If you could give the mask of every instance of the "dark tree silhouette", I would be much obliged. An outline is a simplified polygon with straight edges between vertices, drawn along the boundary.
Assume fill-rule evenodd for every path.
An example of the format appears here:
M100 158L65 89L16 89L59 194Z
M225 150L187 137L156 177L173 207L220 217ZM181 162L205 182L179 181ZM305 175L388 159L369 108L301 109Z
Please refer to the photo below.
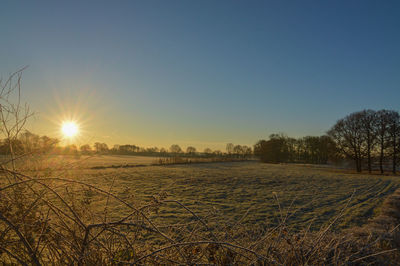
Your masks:
M85 144L81 146L80 149L81 153L84 154L90 154L92 150L91 146L89 144Z
M204 154L208 155L212 154L212 150L209 148L205 148L203 152Z
M371 155L374 148L376 144L377 138L377 126L378 122L376 112L372 110L363 110L360 114L361 117L362 129L364 136L366 147L366 151L368 170L370 174L372 171L372 157Z
M337 121L335 125L328 131L328 135L335 141L338 148L344 155L353 160L354 160L357 173L362 171L362 161L364 157L365 151L365 142L363 126L362 120L363 116L362 112L357 112L349 115L344 118Z
M228 143L226 146L226 150L227 154L231 155L232 153L233 155L234 149L234 144L232 143Z
M108 145L105 143L96 142L94 145L94 147L96 151L96 153L105 153L109 151Z
M254 154L260 158L264 162L274 163L287 162L288 157L288 153L285 139L282 135L272 134L268 141L264 140L258 141L254 146Z
M196 148L192 146L188 146L190 147L187 147L186 152L187 154L192 155L196 153Z
M172 144L174 145L171 145L170 150L171 153L175 153L176 154L181 153L183 152L180 146L176 144Z
M254 147L254 154L261 159L261 161L274 163L285 162L296 162L318 164L327 164L329 159L337 159L337 151L335 142L328 136L308 136L298 139L290 138L283 134L272 134L269 140L260 140ZM245 156L249 155L252 153L250 148L245 146L241 146Z
M379 149L379 165L381 174L384 174L383 163L387 156L387 150L390 144L389 141L389 128L391 113L395 111L383 110L381 110L376 113L377 121L376 127L377 137L377 142Z
M388 128L389 142L392 159L392 171L395 175L396 173L396 169L397 159L398 161L397 155L399 151L400 135L400 117L399 113L394 111L390 111L388 114Z

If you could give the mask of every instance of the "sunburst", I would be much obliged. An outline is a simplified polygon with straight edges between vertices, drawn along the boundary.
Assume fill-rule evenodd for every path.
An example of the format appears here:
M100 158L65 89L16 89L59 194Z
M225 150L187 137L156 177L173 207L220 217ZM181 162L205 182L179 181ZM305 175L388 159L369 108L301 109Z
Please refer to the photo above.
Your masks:
M65 121L62 123L61 130L61 131L64 137L69 138L73 138L79 134L79 127L77 123L73 121Z

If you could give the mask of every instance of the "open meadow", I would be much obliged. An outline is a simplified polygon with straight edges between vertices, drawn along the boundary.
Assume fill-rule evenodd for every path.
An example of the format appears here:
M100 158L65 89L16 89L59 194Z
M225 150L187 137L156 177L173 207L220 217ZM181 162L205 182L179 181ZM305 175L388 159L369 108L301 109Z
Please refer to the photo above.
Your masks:
M381 264L389 261L386 253L390 253L390 263L398 260L397 246L400 203L400 184L398 176L361 174L326 166L291 164L270 164L253 161L185 163L157 165L149 162L151 158L116 156L82 157L54 156L25 156L18 159L19 172L14 171L12 163L3 163L0 193L2 200L0 208L9 218L0 213L0 218L3 222L0 249L6 253L0 253L0 261L13 262L33 261L36 266L56 261L58 265L78 263L85 265L118 264L142 265L157 264L205 264L226 265L259 263L263 265L333 264L337 265L359 262ZM114 167L122 164L128 167Z
M336 171L332 168L307 165L281 164L265 164L252 161L248 162L233 162L134 167L130 168L82 169L55 171L53 175L87 183L113 193L135 204L145 204L161 194L168 200L177 200L192 210L201 217L212 217L217 221L240 221L249 225L260 226L264 228L277 225L282 215L289 215L286 222L295 229L299 230L308 226L315 230L326 224L343 211L343 216L335 223L334 228L340 229L363 224L370 218L377 214L384 198L400 187L399 177L347 173ZM118 202L112 202L100 194L83 189L81 194L83 199L90 204L92 210L103 210L107 204L109 218L117 219L126 214ZM179 223L192 218L192 215L173 202L160 207L155 218L159 224ZM113 156L92 158L96 167L101 163L108 165L126 161L124 157L116 157L109 161ZM90 159L86 159L86 164L91 165Z
M111 156L107 155L102 156L102 155L91 156L87 155L79 155L75 156L71 155L34 155L36 156L31 156L26 160L15 160L19 167L32 170L49 169L87 169L99 167L126 166L131 166L150 165L158 162L159 158L150 156L137 156L115 155ZM10 156L0 155L0 163L3 164L10 161Z

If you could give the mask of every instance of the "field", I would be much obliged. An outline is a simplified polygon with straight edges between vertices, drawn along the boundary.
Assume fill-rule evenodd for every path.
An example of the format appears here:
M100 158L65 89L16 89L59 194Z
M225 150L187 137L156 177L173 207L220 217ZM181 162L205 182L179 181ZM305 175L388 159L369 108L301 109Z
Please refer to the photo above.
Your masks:
M1 200L0 211L1 228L0 249L7 253L0 253L0 262L21 262L28 261L46 265L56 261L58 265L75 264L90 265L127 264L145 265L198 264L229 265L255 264L310 265L333 264L337 265L362 262L380 265L387 262L389 252L391 262L399 261L397 225L400 221L400 183L397 176L355 174L345 170L326 166L283 164L266 164L253 161L154 165L152 158L115 156L83 157L54 156L44 157L33 156L19 159L20 173L3 167L0 191ZM129 167L113 167L113 165L129 165Z
M370 218L377 214L384 198L398 188L400 184L397 177L346 173L335 171L331 168L306 165L284 165L264 164L256 162L225 162L181 165L151 166L112 169L76 169L57 171L51 174L85 182L111 192L135 204L145 204L158 194L165 194L167 199L178 200L201 217L213 217L216 221L233 222L240 220L244 223L264 227L276 226L282 215L289 214L288 224L297 230L309 226L316 230L334 218L343 210L343 217L336 222L333 228L340 229L363 224ZM89 191L81 191L82 195L94 210L103 210L106 205L110 219L118 219L127 213L120 205ZM160 224L170 224L177 223L190 219L191 215L177 204L171 203L160 207L154 219ZM108 165L122 163L121 157L108 156L85 160L87 165ZM136 159L142 164L142 157ZM130 163L134 163L134 157L132 157Z
M99 167L103 167L120 166L127 165L131 166L150 165L156 163L160 159L156 157L146 156L133 156L115 155L111 156L107 155L102 156L100 155L93 156L81 155L77 156L65 155L49 155L41 156L35 155L34 157L30 157L29 160L20 160L16 161L21 163L20 167L24 168L33 169L37 168L62 169L87 169ZM3 155L0 158L0 163L4 163L10 160L10 158Z

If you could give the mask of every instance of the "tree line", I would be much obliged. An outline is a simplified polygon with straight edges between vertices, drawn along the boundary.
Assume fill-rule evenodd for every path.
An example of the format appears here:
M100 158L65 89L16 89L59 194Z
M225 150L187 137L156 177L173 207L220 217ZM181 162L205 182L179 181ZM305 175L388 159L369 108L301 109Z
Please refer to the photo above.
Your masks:
M215 156L224 156L240 158L247 158L252 156L253 152L251 147L244 145L235 145L229 142L226 146L226 151L224 152L220 150L213 150L209 148L206 148L200 151L193 146L188 146L185 151L181 146L177 144L172 144L167 150L166 148L150 147L146 148L135 145L130 144L120 145L114 145L110 150L106 143L100 143L96 142L92 148L90 145L86 144L80 147L80 151L84 154L98 153L103 154L130 155L134 155L177 156L187 156L191 157L204 156L208 157Z
M392 172L396 173L400 149L400 114L396 111L383 109L378 111L370 110L365 110L353 113L337 121L335 125L328 131L328 135L335 141L337 148L343 156L350 159L354 162L357 172L361 172L363 168L363 164L366 163L368 171L372 172L374 164L378 164L380 172L384 174L385 166L390 163Z
M211 157L222 156L236 158L250 158L254 155L260 158L262 162L279 163L302 163L321 164L345 162L351 161L358 173L365 169L371 172L378 169L382 173L389 168L392 172L396 173L400 158L400 116L397 111L389 110L382 110L376 111L368 109L352 113L339 120L328 130L326 135L320 136L308 136L300 138L292 138L282 134L271 134L268 140L259 140L252 148L245 145L235 145L229 142L226 146L225 151L213 150L209 148L199 151L194 146L189 146L184 150L176 143L167 148L150 147L146 148L131 144L115 145L110 149L106 143L96 142L93 146L86 144L79 146L74 145L60 146L58 139L45 136L40 136L28 131L21 133L17 137L0 140L0 154L7 154L46 153L76 155L104 154L162 156Z
M11 153L18 154L41 153L47 153L54 150L57 145L59 144L59 140L55 138L51 138L47 136L40 136L30 132L26 130L26 131L19 134L18 137L11 138L7 138L0 140L0 154L6 155Z
M377 111L368 109L352 113L337 121L324 136L309 136L297 139L288 137L283 134L272 134L268 140L260 140L254 146L254 154L261 159L261 161L274 163L289 162L302 163L325 164L330 162L347 161L349 160L353 162L357 172L367 169L370 173L375 169L379 169L380 173L384 173L385 169L390 167L391 173L396 173L398 164L400 160L400 116L398 112L393 110L381 110Z
M27 130L24 132L19 134L17 138L7 139L0 140L0 154L6 155L12 153L17 154L40 153L49 153L63 155L92 155L96 154L123 155L167 156L203 157L210 157L223 156L239 158L248 158L253 155L251 147L244 145L235 145L231 143L227 144L225 152L218 150L213 150L209 148L206 148L200 151L192 146L188 146L185 151L177 144L172 144L169 148L147 147L141 147L133 144L117 145L117 144L110 148L106 143L96 142L93 145L85 144L78 146L74 144L60 146L60 140L56 138L51 138L47 136L40 136Z
M269 140L259 140L254 146L254 154L264 162L277 163L300 163L323 164L327 164L331 158L331 160L336 159L336 147L334 141L328 136L308 136L301 138L292 138L282 134L273 134L269 136Z

